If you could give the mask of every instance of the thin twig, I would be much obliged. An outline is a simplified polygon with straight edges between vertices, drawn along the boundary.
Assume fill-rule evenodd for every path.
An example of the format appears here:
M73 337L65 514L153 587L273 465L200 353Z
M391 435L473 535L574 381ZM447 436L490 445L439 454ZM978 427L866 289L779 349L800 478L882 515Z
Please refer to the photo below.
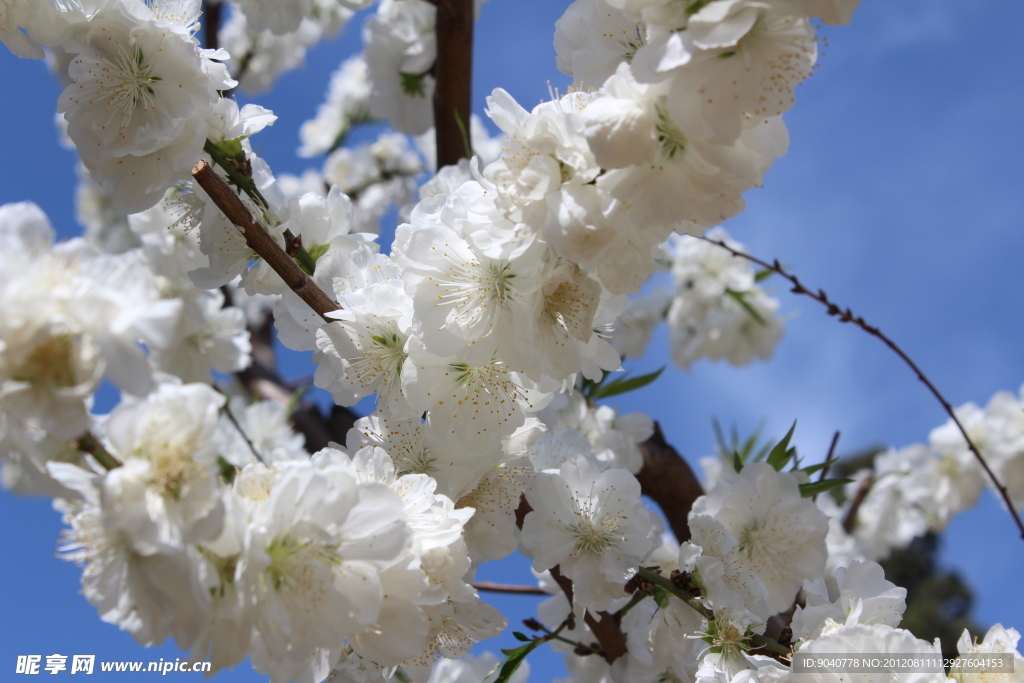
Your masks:
M836 317L842 322L853 324L880 340L894 352L915 374L940 404L961 433L969 449L974 455L1001 496L1020 532L1021 538L1024 539L1024 525L1010 497L1007 489L998 479L956 415L954 409L948 401L904 350L878 328L868 324L861 316L854 315L850 308L843 309L829 299L823 289L812 291L806 288L797 277L785 270L777 260L770 263L733 248L723 241L700 236L700 239L720 247L734 255L752 262L780 275L792 284L791 293L808 296L826 307L828 315Z
M229 420L243 439L256 459L261 463L266 464L265 460L261 456L252 442L242 427L231 409L228 401L225 401L223 408Z
M818 482L826 481L825 480L830 469L834 455L840 436L840 431L837 430L834 434L825 461L825 465L821 471ZM818 494L815 494L811 500L816 502Z
M99 440L90 432L86 432L81 436L74 440L73 444L76 449L90 455L102 466L109 471L121 466L122 464L119 460L109 453Z
M671 580L662 576L651 568L640 567L637 576L665 590L685 602L693 609L706 619L710 620L715 618L713 612L703 605L694 597L678 586ZM768 637L754 634L750 636L751 642L759 647L779 655L790 656L792 651L787 647Z
M243 152L238 162L225 156L215 144L208 140L204 145L204 151L209 154L214 163L221 167L236 186L243 191L261 208L268 209L270 205L256 186L251 174L248 161ZM302 245L301 236L296 236L288 229L284 229L283 234L286 243L285 252L296 261L307 274L312 275L315 270L316 261L308 251ZM239 167L249 169L244 172Z
M627 652L626 638L615 616L603 611L594 616L588 609L584 615L584 621L594 634L602 649L604 657L610 664ZM565 594L570 606L573 604L573 585L571 580L561 574L559 567L555 566L550 571L552 577L558 584Z
M550 594L536 586L515 585L509 584L503 584L485 581L472 582L472 586L477 589L482 591L504 593L545 596L550 596Z
M240 86L243 79L248 73L251 63L256 54L258 38L250 36L252 39L252 46L243 55L239 62L239 66L235 74L230 75L232 79L239 84L230 89L221 93L221 97L233 97Z
M202 160L193 168L192 175L229 220L240 229L247 245L278 273L287 286L327 322L333 322L326 314L341 307L318 287L302 268L284 251L264 228L257 223L249 210L234 191L210 166L206 161Z
M852 534L856 526L857 516L860 507L866 498L874 482L874 478L873 474L868 474L861 482L851 502L851 504L842 522L842 527L847 534Z

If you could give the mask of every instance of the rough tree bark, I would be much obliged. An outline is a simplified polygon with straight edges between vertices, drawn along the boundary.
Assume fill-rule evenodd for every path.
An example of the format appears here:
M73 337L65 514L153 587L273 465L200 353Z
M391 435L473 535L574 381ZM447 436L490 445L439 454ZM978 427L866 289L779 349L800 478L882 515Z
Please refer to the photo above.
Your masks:
M436 30L437 36L437 56L433 71L435 79L434 99L433 103L437 149L437 168L457 163L460 159L468 156L468 140L471 105L472 64L474 17L474 0L430 0L437 8Z

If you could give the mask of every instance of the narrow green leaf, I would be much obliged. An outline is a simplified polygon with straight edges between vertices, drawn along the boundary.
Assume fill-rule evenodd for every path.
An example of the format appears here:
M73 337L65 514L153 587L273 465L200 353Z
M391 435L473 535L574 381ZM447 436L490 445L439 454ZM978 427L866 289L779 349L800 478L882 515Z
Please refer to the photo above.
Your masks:
M839 460L838 458L833 458L833 459L820 463L802 468L801 472L802 471L807 474L810 475L814 474L833 464Z
M832 489L840 487L853 481L852 479L830 479L824 481L801 484L800 489L802 497L807 498Z
M493 683L507 683L525 659L530 652L538 646L542 639L536 639L522 646L511 649L501 649L502 653L506 655L506 659L498 664L488 675L485 679L498 670L498 675Z
M755 282L761 282L770 277L774 274L774 271L767 269L763 269L756 272L755 277Z
M516 639L522 642L529 642L534 639L521 632L513 631L512 634Z
M767 326L767 322L760 313L747 302L745 293L736 291L737 290L726 289L725 293L734 300L757 322L763 326Z
M783 439L775 445L769 454L767 460L768 464L772 465L778 472L783 468L795 454L795 450L789 447L790 441L794 433L796 425L795 420L790 429Z
M737 473L741 472L744 464L738 452L734 450L733 455L733 466Z
M462 138L466 158L473 159L474 153L466 125L457 109L454 112L454 117ZM509 276L514 278L514 274Z
M712 417L712 424L713 430L719 451L723 454L727 452L728 448L725 441L724 435L722 431L720 422L718 421L717 417Z
M615 380L595 390L590 398L594 400L611 397L639 389L652 383L661 375L666 366L663 367L651 373L632 378L623 377Z

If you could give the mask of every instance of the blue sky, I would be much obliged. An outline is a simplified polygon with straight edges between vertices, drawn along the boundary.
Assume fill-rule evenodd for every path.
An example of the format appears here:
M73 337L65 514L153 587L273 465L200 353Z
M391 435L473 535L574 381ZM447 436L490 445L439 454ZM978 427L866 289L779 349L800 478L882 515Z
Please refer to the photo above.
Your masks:
M864 0L849 27L827 27L818 72L797 90L797 104L786 117L792 139L790 150L766 176L764 187L747 193L748 210L725 226L755 254L787 264L806 283L877 324L910 353L955 406L970 400L982 404L997 390L1017 391L1024 379L1021 255L1024 251L1024 126L1024 60L1019 49L1024 5L993 0ZM826 317L815 302L791 296L778 286L788 326L773 361L740 369L704 363L685 373L670 368L654 385L619 402L624 410L644 410L661 422L670 441L693 461L713 452L712 417L747 434L764 421L766 434L780 435L798 418L796 444L807 458L821 458L835 429L841 431L840 454L876 444L901 446L922 440L945 419L940 407L897 359L876 340ZM10 672L17 654L97 654L100 659L155 660L179 655L172 647L144 651L128 636L103 623L78 592L79 569L53 558L61 523L48 502L0 494L0 580L0 671ZM41 64L0 53L0 202L31 200L41 204L63 236L77 232L73 216L74 156L56 144L52 119L60 87ZM477 29L474 111L482 113L485 95L500 85L527 107L547 98L548 84L564 87L569 79L555 70L551 34L565 4L548 0L492 0L483 7ZM1024 546L998 503L987 493L979 506L955 519L945 539L943 562L962 571L977 595L975 614L981 623L1024 627L1024 597L1016 580L1024 563ZM312 51L307 68L289 75L271 92L252 99L276 111L281 119L254 142L276 172L300 172L307 163L294 156L298 126L315 112L332 70L359 45L358 26L350 25L338 40ZM482 578L529 581L521 558L481 571ZM532 658L535 680L548 680L560 669L559 658L539 651ZM530 614L536 598L496 598L513 622ZM669 363L664 334L657 335L639 371ZM245 666L218 678L227 681L261 680ZM301 360L289 367L307 374Z

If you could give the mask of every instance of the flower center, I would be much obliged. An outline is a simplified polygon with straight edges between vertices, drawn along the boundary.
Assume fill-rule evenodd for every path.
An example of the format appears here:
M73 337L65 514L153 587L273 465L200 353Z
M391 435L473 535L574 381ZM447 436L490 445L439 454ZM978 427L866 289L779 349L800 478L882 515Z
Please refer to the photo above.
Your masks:
M30 384L35 387L51 389L74 387L77 383L74 359L74 353L76 345L76 336L70 333L53 335L34 348L12 374L12 379Z
M687 147L688 143L687 137L672 118L664 106L656 107L657 116L656 131L660 151L666 159L673 160L677 155L681 155Z
M90 103L101 102L111 121L120 115L120 121L117 125L119 135L123 138L136 109L141 108L144 113L156 108L156 100L153 85L163 79L152 74L151 69L141 48L127 48L120 43L116 43L116 52L110 57L99 57L94 67L89 72L92 82L80 84L85 94L91 97Z
M577 551L600 554L615 544L618 525L617 520L605 518L598 518L591 499L581 500L574 494L573 501L573 509L577 523L568 525L568 530L576 539L575 547Z
M333 549L325 545L318 544L311 540L297 538L291 535L282 535L274 538L265 549L270 562L264 572L266 579L275 590L285 590L301 588L316 574L315 565L324 563L333 564L340 562L340 558Z

